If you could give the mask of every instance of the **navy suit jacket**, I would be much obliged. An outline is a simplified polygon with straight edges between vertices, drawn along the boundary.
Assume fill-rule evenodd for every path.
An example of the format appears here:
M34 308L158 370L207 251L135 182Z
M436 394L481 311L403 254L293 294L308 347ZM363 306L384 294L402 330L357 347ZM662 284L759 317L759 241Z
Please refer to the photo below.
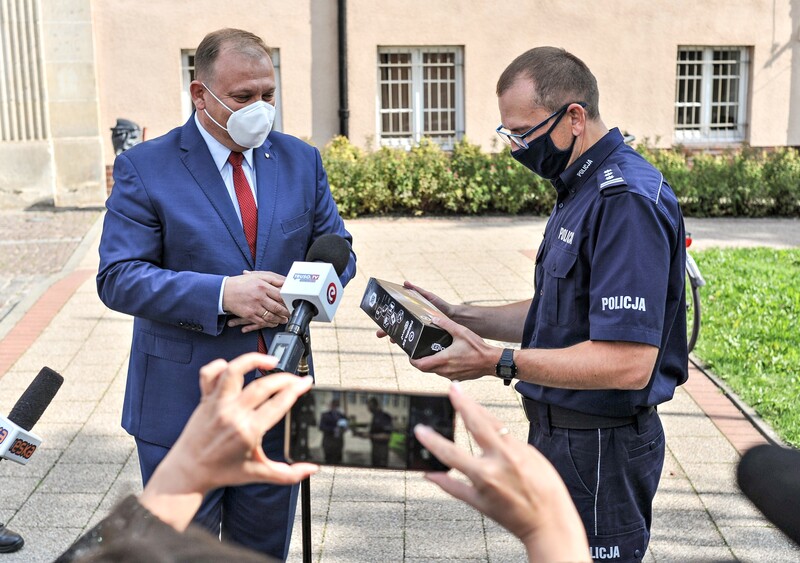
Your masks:
M108 201L100 247L100 265L97 279L98 295L109 308L135 317L131 352L123 410L123 427L138 439L168 447L174 443L200 399L199 368L217 358L229 359L257 349L257 332L242 334L241 327L226 327L227 315L217 315L222 277L240 275L243 270L261 270L286 275L293 262L304 260L309 246L321 235L333 233L352 241L333 201L319 151L298 139L273 131L264 144L254 150L259 218L256 257L254 263L240 222L224 183L192 116L184 126L118 154L114 166L114 186ZM351 252L350 262L340 279L344 285L355 275L355 255ZM268 347L279 328L262 330Z

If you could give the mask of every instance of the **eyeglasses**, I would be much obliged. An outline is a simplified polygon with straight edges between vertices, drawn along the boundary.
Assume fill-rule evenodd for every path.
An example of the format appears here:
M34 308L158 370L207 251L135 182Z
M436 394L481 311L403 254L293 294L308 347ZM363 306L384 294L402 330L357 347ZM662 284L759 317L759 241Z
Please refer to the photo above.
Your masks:
M584 108L588 105L584 102L570 102L561 107L542 121L524 133L518 134L512 133L505 129L501 123L497 128L496 132L505 143L513 146L517 149L527 149L529 145L525 139L533 133L546 125L554 117L559 116L559 121L571 104L576 103ZM558 122L558 120L552 125L555 126Z

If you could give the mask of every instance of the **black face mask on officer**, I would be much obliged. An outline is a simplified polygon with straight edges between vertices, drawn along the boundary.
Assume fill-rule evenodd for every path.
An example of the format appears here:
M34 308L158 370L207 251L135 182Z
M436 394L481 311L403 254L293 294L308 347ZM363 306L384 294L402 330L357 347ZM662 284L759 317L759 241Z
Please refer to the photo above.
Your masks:
M573 135L573 141L567 149L558 149L552 140L550 134L567 112L568 104L562 110L548 130L543 134L530 142L527 149L521 149L510 152L513 158L541 177L550 180L557 178L566 168L569 162L577 137Z

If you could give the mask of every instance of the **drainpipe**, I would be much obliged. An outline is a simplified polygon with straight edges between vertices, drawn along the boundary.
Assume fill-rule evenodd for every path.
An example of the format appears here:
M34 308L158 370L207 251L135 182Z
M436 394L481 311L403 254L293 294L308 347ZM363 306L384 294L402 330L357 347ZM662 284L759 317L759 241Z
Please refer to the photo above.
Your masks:
M349 117L348 96L347 73L347 31L346 0L338 0L338 29L339 85L339 106L340 136L349 137Z

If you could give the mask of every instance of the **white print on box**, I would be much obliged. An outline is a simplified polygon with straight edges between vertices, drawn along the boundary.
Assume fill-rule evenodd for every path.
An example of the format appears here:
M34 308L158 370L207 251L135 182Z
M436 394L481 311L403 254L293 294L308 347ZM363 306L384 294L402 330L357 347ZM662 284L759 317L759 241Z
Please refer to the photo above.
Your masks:
M399 324L404 319L404 313L402 309L395 310L396 306L395 302L389 299L388 302L377 307L375 314L376 319L380 319L382 325L385 329L390 326Z
M401 336L401 342L403 343L412 342L415 338L416 335L414 331L410 329L412 325L410 321L407 321L404 326Z

